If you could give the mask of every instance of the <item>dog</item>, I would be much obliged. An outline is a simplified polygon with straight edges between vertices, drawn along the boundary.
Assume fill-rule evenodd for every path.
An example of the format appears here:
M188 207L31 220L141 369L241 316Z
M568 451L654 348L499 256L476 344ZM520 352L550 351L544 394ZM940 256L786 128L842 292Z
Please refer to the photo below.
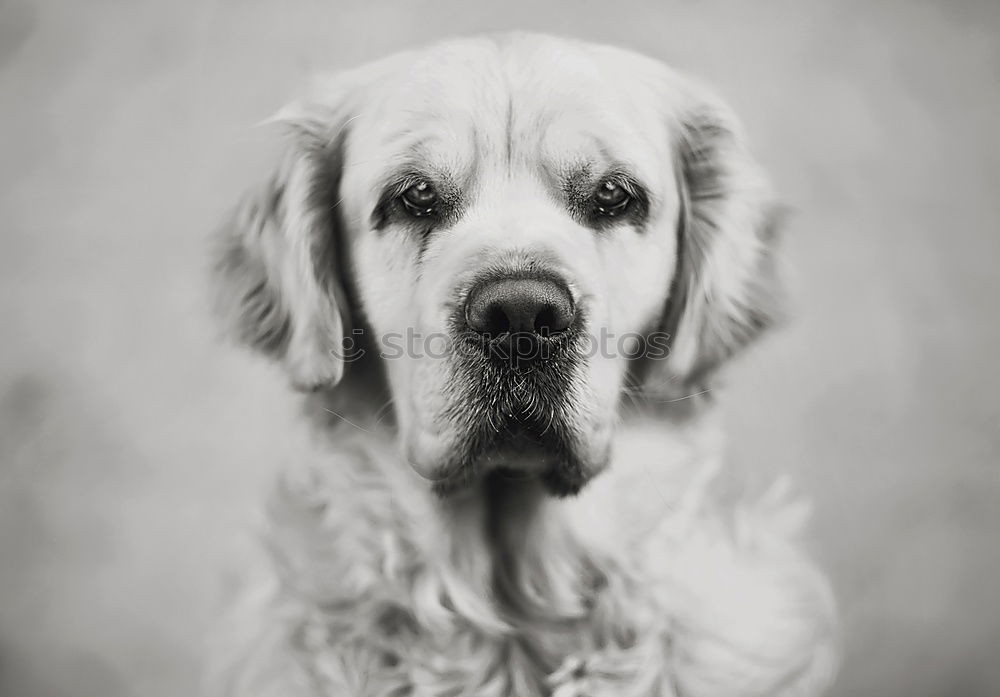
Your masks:
M718 369L777 319L782 303L775 258L781 212L734 114L710 89L659 62L621 49L528 33L450 41L405 52L321 80L271 120L287 129L287 151L263 186L249 194L217 236L213 270L218 310L230 336L277 362L304 397L303 435L285 434L294 463L282 473L267 511L261 568L234 608L214 664L218 694L288 697L575 697L731 697L822 694L836 665L834 610L828 584L796 542L805 510L778 487L756 501L725 501L717 484L723 445L711 391Z

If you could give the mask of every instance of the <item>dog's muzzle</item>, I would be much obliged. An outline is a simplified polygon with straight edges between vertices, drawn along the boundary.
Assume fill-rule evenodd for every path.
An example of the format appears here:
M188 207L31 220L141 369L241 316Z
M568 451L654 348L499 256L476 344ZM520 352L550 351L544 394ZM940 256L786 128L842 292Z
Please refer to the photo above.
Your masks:
M598 468L593 461L602 453L594 453L578 427L581 406L575 398L574 386L579 384L585 356L585 309L576 302L567 282L557 272L536 268L495 270L479 277L456 306L452 326L462 340L458 341L451 387L454 403L448 417L459 434L438 469L443 477L434 487L442 495L467 486L494 471L537 479L552 495L574 494Z

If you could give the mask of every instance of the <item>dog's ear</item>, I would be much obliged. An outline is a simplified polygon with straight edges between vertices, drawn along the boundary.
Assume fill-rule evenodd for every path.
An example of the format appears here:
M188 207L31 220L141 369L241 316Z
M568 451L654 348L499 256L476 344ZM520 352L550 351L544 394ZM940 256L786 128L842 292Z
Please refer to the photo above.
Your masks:
M763 172L750 153L740 125L728 107L700 86L686 85L686 103L674 113L676 172L681 202L677 233L678 245L675 273L661 330L668 335L669 353L665 361L667 385L668 391L689 393L707 388L708 381L719 366L745 346L779 317L782 297L775 266L775 252L780 215Z
M343 234L339 205L339 188L346 135L343 108L312 102L292 105L272 120L290 127L290 143L280 164L264 186L246 196L217 235L214 265L217 310L229 334L238 341L282 362L294 386L307 391L337 385L344 372L344 335L350 316L342 271Z

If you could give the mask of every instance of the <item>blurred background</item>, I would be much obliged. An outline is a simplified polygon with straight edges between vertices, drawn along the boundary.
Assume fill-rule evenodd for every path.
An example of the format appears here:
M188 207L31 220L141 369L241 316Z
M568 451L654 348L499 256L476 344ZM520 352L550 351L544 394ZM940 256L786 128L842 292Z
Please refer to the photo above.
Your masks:
M196 693L202 643L222 598L222 570L283 453L282 433L296 415L279 371L219 344L205 302L206 236L246 186L263 177L274 153L275 133L253 126L294 94L309 74L360 63L406 46L449 35L517 28L548 31L630 46L706 77L736 106L792 214L787 241L795 319L731 370L727 402L732 466L760 484L787 472L816 504L810 544L834 580L844 616L845 660L835 695L995 697L1000 694L1000 305L1000 2L620 1L507 2L174 0L166 2L0 0L0 550L0 696L5 697L161 697Z

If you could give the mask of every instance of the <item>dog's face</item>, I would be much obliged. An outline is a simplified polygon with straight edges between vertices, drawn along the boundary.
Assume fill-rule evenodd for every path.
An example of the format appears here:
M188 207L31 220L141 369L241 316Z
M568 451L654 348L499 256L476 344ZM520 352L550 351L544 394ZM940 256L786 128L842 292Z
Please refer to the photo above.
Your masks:
M239 337L282 360L298 387L333 389L353 364L343 356L342 338L366 333L364 361L379 360L393 401L404 457L441 492L452 491L499 467L538 477L553 494L573 493L606 465L623 393L677 394L694 386L765 324L769 314L771 215L766 187L729 114L717 101L661 64L623 51L534 36L458 41L399 55L321 83L313 96L289 107L277 118L295 127L291 151L265 192L245 205L226 229L220 262L223 296Z

